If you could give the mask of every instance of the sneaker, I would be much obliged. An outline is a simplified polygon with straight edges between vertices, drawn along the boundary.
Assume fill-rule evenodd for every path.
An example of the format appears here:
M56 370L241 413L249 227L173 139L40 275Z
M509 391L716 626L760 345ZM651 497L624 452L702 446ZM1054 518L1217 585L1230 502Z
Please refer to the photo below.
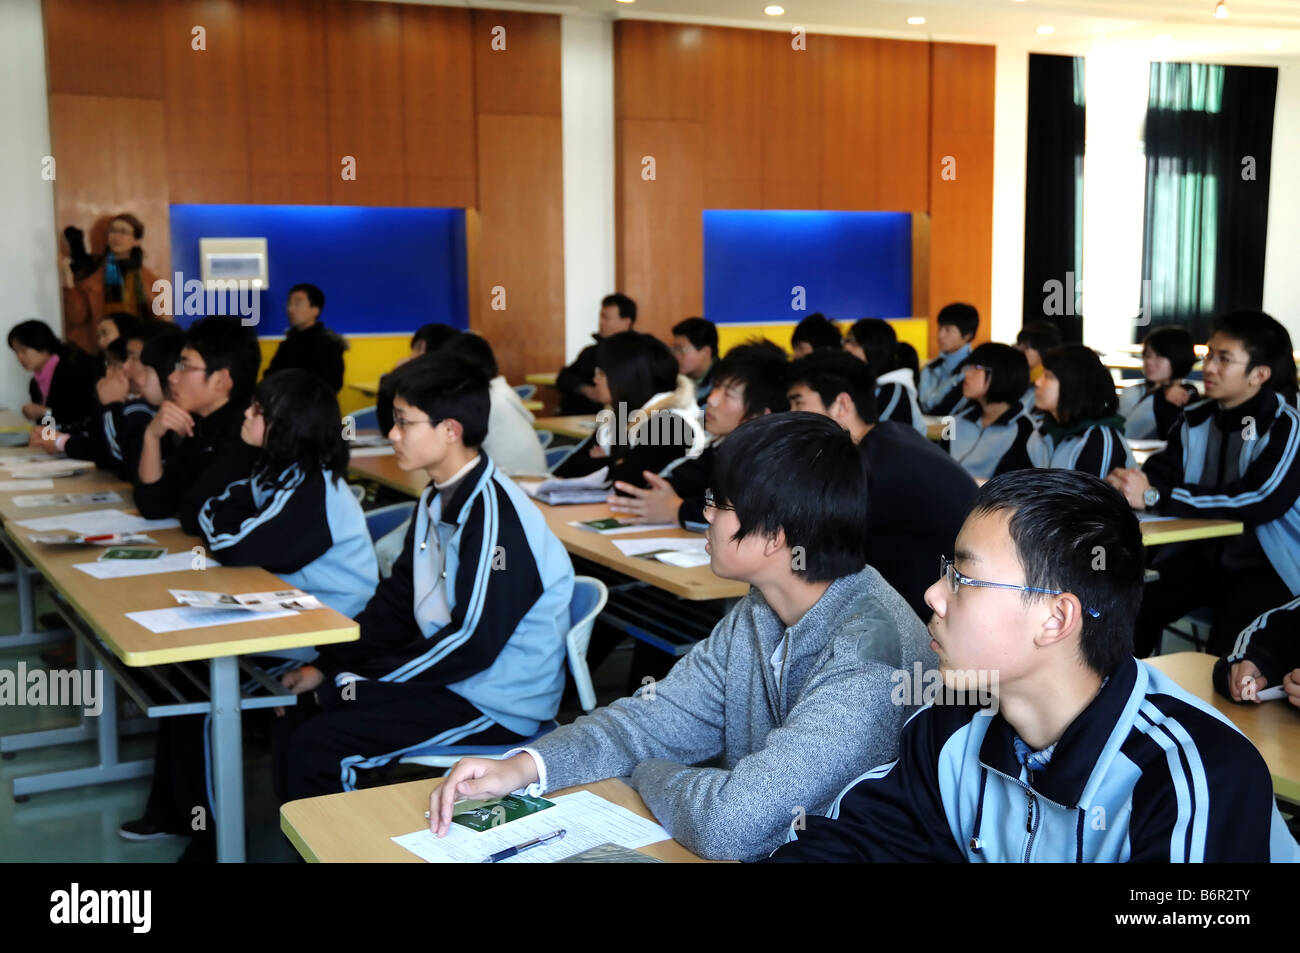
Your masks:
M146 819L140 819L124 822L119 828L119 833L122 838L132 841L145 841L180 836L171 832L159 828Z

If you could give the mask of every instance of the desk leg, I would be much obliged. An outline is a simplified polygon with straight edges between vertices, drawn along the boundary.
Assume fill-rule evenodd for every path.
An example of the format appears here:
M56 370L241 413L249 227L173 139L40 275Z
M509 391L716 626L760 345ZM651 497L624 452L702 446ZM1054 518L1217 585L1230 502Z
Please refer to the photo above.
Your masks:
M50 644L66 640L71 631L66 628L38 632L35 627L34 597L32 579L38 573L32 568L25 564L21 555L14 546L10 545L8 538L0 534L0 538L11 554L15 565L13 576L18 597L20 623L18 632L0 635L0 648L12 648Z
M234 655L211 659L210 664L210 692L212 711L210 724L215 817L218 862L242 863L245 859L245 833L240 695L238 660Z
M93 766L13 778L13 794L15 798L25 798L32 794L80 787L88 785L150 776L153 769L153 759L128 762L119 762L116 683L97 661L95 667L102 675L102 712L96 719L95 736L98 741L99 763ZM84 650L79 648L79 657L83 657Z

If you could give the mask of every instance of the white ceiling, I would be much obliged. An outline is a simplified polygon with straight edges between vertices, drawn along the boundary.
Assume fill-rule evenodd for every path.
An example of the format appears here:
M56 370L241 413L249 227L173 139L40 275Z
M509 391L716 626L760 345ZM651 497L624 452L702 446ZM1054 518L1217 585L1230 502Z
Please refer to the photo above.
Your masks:
M607 0L415 0L446 5L529 10L611 18L655 19L786 30L799 25L813 33L848 33L922 39L1015 44L1046 52L1082 53L1100 43L1149 45L1152 59L1217 58L1222 60L1267 61L1300 57L1300 0L1226 0L1229 17L1219 20L1213 16L1215 0L915 0L636 0L632 4ZM763 8L770 2L780 3L787 11L780 17L765 16ZM925 25L909 25L906 20L914 15L926 17ZM1055 31L1047 36L1037 34L1038 26L1053 26Z

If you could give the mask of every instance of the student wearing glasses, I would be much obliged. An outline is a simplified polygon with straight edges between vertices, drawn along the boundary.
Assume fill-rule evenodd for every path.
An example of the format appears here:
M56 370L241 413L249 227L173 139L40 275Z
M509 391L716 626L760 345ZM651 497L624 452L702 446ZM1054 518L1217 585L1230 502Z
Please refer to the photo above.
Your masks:
M252 465L253 451L240 437L244 412L261 362L257 341L236 316L211 316L198 321L187 331L179 358L168 377L168 396L143 433L134 498L141 515L151 519L177 516L186 532L195 533L201 504L228 484L232 467L246 474Z
M1027 448L1036 426L1024 409L1021 399L1028 386L1029 370L1025 356L1021 351L1006 344L987 342L976 347L963 367L962 395L968 408L954 412L949 438L943 442L950 454L972 477L982 481L1004 472L1033 467Z
M1217 710L1130 654L1131 631L1143 588L1144 549L1138 523L1121 496L1096 477L1071 470L1021 471L996 477L983 487L926 599L935 611L929 627L946 687L942 702L923 708L903 729L898 758L866 772L841 792L825 816L809 817L769 859L778 862L1255 862L1300 860L1300 850L1276 808L1269 769L1254 746ZM1096 571L1096 551L1107 553L1106 571Z
M1295 404L1296 374L1290 335L1280 323L1261 311L1238 311L1221 316L1215 323L1203 369L1206 399L1185 410L1179 424L1169 433L1167 449L1151 457L1142 469L1116 469L1108 478L1136 508L1167 516L1229 519L1245 523L1244 533L1220 539L1162 547L1152 564L1162 576L1146 587L1136 635L1136 655L1145 656L1157 648L1163 628L1192 609L1207 606L1213 611L1207 650L1218 655L1226 654L1241 631L1261 613L1300 594L1300 416Z
M569 557L534 503L480 451L489 419L489 381L481 368L465 358L442 350L413 360L393 372L394 425L389 434L400 469L425 472L431 480L419 499L400 557L357 617L360 641L321 646L316 661L285 675L282 683L301 698L276 725L275 783L283 801L355 788L358 773L388 764L413 747L424 744L516 744L530 737L556 715L565 685L566 636L575 577Z
M695 853L710 859L755 859L779 844L791 819L822 812L850 776L894 757L898 732L914 706L893 699L895 671L934 666L923 627L902 599L865 563L865 472L850 436L832 422L811 414L771 414L741 424L720 449L706 509L708 549L715 574L751 584L750 592L663 679L546 736L500 761L464 758L431 795L430 828L445 836L456 798L500 796L523 787L538 793L610 777L626 777L668 833Z

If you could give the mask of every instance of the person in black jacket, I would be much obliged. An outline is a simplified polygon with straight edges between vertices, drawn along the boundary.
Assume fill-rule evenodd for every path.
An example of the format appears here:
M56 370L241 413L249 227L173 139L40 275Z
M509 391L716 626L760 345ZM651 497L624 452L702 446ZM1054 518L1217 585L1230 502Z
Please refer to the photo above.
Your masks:
M1281 686L1289 703L1300 708L1300 597L1263 613L1240 632L1231 651L1216 663L1212 677L1215 690L1234 701L1260 703L1258 693L1270 687Z
M290 368L299 368L318 374L336 394L342 387L344 372L344 353L348 348L347 342L319 319L325 305L325 294L315 285L303 283L290 288L286 309L289 317L290 327L270 363L267 373Z
M125 368L126 340L118 336L103 349L104 373L95 386L100 408L79 425L70 429L60 428L60 432L50 435L45 427L33 428L29 441L29 447L45 450L52 454L63 452L73 459L93 461L100 469L114 469L120 461L109 451L108 434L113 424L113 409L121 410L130 397L129 381Z
M867 365L845 352L826 351L795 361L789 369L787 394L791 409L815 412L830 417L851 433L868 464L868 562L904 597L924 622L931 615L923 593L933 583L938 556L949 553L978 489L971 477L940 448L907 425L878 420L874 381Z
M655 523L677 522L684 527L689 523L703 525L705 492L712 487L714 466L718 446L742 423L754 418L789 409L785 394L785 375L788 364L785 352L771 341L761 340L733 347L714 367L714 381L706 402L704 427L714 438L698 457L684 459L663 477L649 470L642 474L649 487L645 488L618 480L608 501L613 512L632 516L634 522Z
M224 489L231 477L229 467L240 461L251 471L255 451L240 439L243 416L261 359L256 340L236 316L210 316L197 322L188 330L180 356L168 379L168 396L144 432L134 497L137 508L147 519L177 516L186 532L197 533L197 514L204 501ZM164 464L164 441L173 444Z
M24 370L33 375L29 388L30 402L23 406L22 413L29 420L41 424L47 416L52 418L55 426L72 428L80 425L95 412L97 405L94 386L97 376L94 359L76 346L61 342L47 324L38 320L22 321L9 330L7 341Z
M395 365L395 369L416 358L439 350L459 337L464 332L443 323L433 322L424 324L414 332L409 344L410 350L409 356L399 359ZM392 372L380 377L375 407L379 432L385 434L392 430L393 422L392 406L393 402L392 381Z
M584 348L573 362L558 373L555 386L560 395L559 415L595 414L603 406L595 389L594 378L597 365L597 346L600 341L620 332L629 331L634 327L637 315L637 306L633 299L620 293L613 293L602 299L597 333L593 335L596 342Z

